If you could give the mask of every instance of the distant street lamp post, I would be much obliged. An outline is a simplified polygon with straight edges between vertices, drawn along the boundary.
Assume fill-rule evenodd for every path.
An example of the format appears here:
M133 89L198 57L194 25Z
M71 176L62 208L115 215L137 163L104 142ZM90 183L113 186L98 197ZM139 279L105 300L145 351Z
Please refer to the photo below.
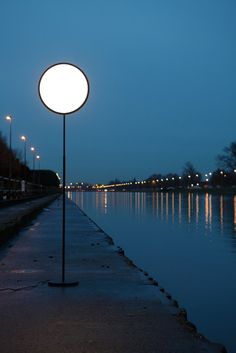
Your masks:
M9 171L8 175L9 183L9 190L11 189L11 185L12 171L12 116L8 115L6 117L6 121L10 122L9 123L9 158L8 162L9 166Z
M64 287L69 286L74 286L78 285L78 281L68 282L70 281L65 281L65 197L66 175L66 128L65 123L67 114L73 113L79 110L86 103L89 93L89 83L87 78L83 71L75 65L68 63L58 63L51 66L45 70L40 79L38 87L39 95L42 102L50 111L59 114L63 117L63 173L62 194L63 198L62 217L62 258L61 281L57 282L49 282L49 286L60 286Z
M26 167L27 169L26 164L27 164L26 149L27 139L25 135L23 135L22 134L21 139L24 143L24 191L26 191Z
M33 183L35 183L35 148L33 146L29 149L32 151L32 163L33 177Z
M40 186L40 156L38 155L36 155L36 159L38 160L38 183Z
M29 149L32 151L32 168L34 172L35 169L35 149L33 146Z
M27 162L26 157L26 144L27 140L26 136L22 135L21 138L21 139L24 143L24 164L26 167Z

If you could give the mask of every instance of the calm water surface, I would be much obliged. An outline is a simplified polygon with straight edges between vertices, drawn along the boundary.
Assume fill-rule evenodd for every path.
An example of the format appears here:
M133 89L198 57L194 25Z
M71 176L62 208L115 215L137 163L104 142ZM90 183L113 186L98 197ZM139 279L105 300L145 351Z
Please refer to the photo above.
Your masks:
M179 304L187 310L189 320L195 324L200 332L212 340L223 343L230 353L236 353L236 336L235 332L236 318L236 196L229 196L205 194L177 193L103 192L76 192L68 195L113 238L116 244L124 248L127 255L140 267L147 271L169 292L178 300Z

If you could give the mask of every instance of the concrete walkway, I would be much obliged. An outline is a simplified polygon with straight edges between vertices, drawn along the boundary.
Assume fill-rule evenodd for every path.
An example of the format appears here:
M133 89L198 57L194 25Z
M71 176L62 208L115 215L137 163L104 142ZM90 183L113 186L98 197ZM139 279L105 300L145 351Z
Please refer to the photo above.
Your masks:
M71 288L57 288L48 286L46 281L59 279L61 244L61 199L55 201L16 237L0 250L0 316L1 320L0 341L0 353L143 353L184 353L223 352L222 346L210 343L194 331L180 313L172 299L167 299L156 284L130 262L112 243L111 239L105 234L71 202L67 200L67 279L79 281L79 286Z

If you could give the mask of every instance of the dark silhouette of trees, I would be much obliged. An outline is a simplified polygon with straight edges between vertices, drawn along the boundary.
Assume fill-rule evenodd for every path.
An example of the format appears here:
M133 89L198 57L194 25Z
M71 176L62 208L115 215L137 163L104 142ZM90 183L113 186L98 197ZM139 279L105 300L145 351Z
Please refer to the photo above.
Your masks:
M224 168L228 171L232 172L235 168L236 170L236 141L232 142L231 143L231 144L223 149L223 154L221 154L217 156L217 160L219 168Z
M184 166L183 170L182 179L183 186L191 186L192 184L196 184L201 182L202 177L200 172L197 170L195 168L192 163L188 161Z
M15 150L10 150L5 139L0 132L0 176L7 178L9 177L9 161L11 160L12 173L12 177L15 178L23 178L24 175L28 175L29 173L29 168L22 163L21 160L21 155L19 151Z

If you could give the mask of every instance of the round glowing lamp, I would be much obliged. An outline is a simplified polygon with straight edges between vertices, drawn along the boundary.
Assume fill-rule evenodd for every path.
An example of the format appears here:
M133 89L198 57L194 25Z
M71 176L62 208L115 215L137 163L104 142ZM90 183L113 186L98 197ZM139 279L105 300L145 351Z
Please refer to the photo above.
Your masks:
M56 113L64 115L73 113L80 109L85 103L88 97L89 91L89 85L88 80L86 76L82 70L76 66L68 63L58 63L46 69L42 75L39 82L39 95L44 105L50 110Z

